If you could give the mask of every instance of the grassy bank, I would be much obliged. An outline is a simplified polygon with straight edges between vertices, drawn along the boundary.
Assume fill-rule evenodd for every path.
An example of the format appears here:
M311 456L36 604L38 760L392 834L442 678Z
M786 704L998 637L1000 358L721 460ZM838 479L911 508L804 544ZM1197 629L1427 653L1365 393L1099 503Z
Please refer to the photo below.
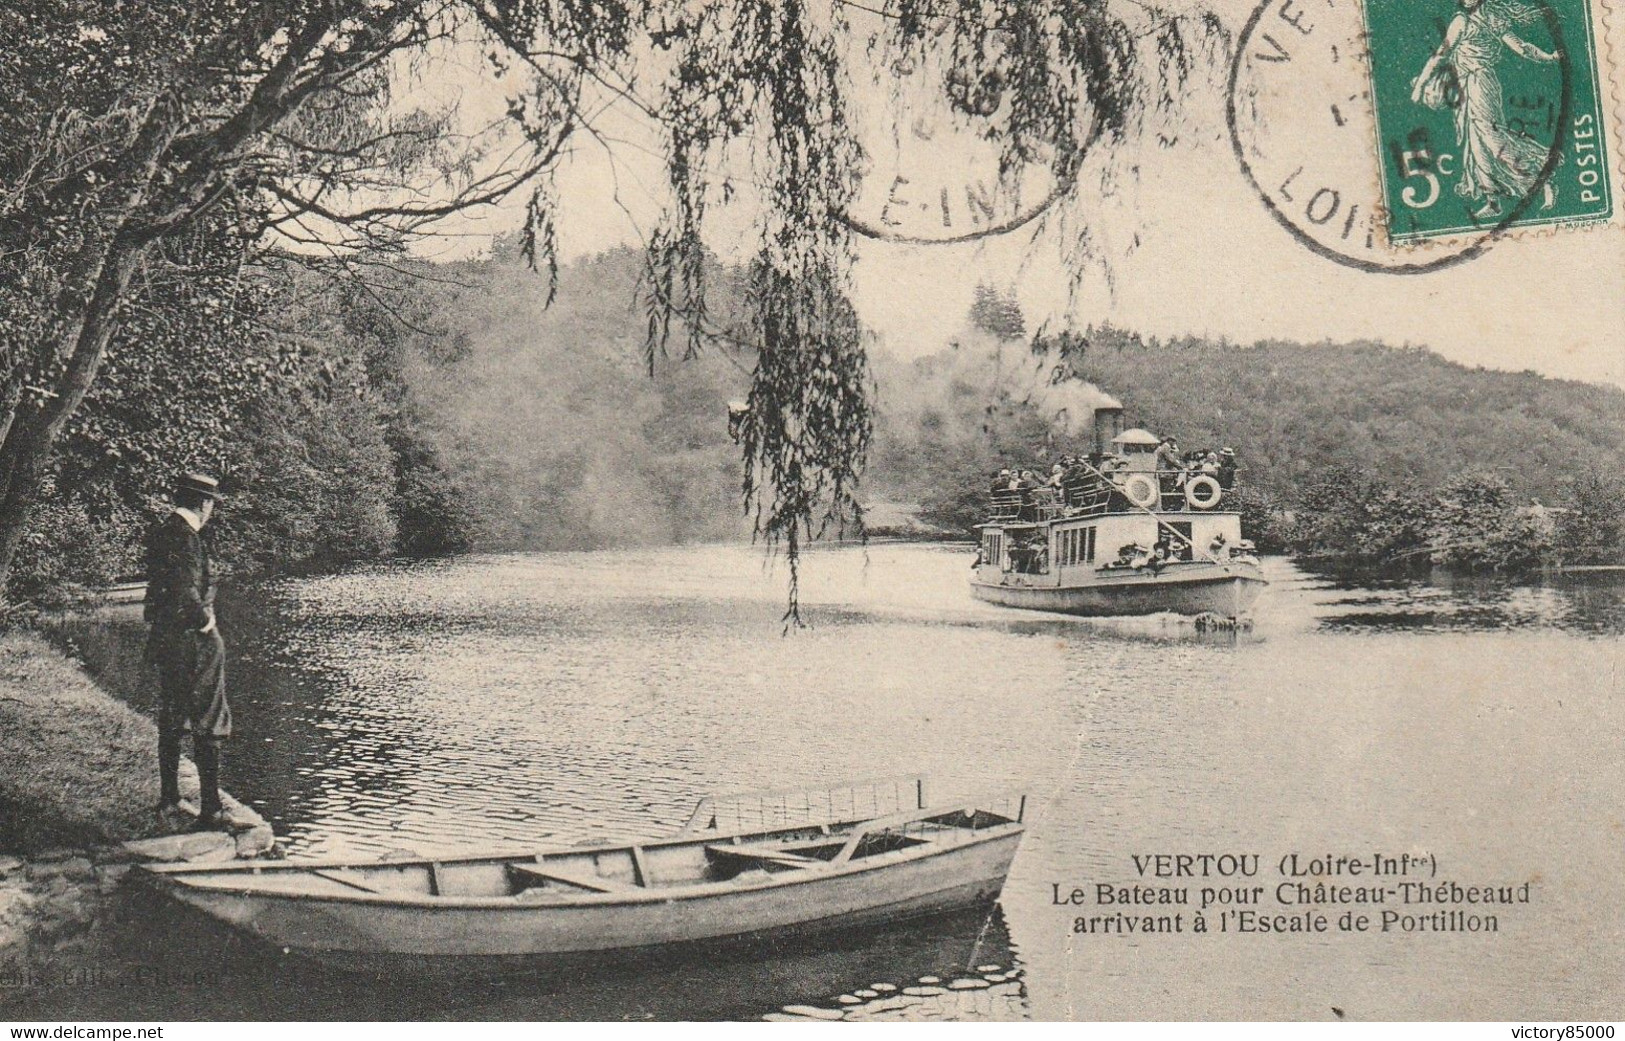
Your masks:
M23 853L52 848L96 844L142 836L152 831L158 793L155 724L102 690L82 669L36 634L0 634L0 764L0 850Z

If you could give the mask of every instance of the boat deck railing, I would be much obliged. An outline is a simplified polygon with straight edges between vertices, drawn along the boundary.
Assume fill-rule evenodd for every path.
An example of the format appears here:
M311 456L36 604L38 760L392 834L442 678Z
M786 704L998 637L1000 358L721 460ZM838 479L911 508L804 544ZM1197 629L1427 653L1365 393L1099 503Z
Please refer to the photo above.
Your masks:
M994 491L990 496L989 519L993 522L1025 522L1034 523L1099 516L1114 512L1126 512L1134 508L1123 494L1123 484L1129 476L1140 472L1157 481L1159 501L1158 508L1165 511L1180 511L1188 508L1184 490L1187 479L1198 476L1218 477L1211 474L1184 470L1118 471L1105 475L1106 479L1091 477L1071 481L1059 488L1048 484L1035 488ZM1229 487L1221 487L1221 497L1230 497L1238 487L1233 479Z
M802 788L704 797L679 833L742 833L881 817L925 807L925 779L917 774L854 782L823 788Z
M1056 488L1047 487L1026 491L993 492L989 517L995 521L1017 521L1026 520L1038 522L1079 517L1103 515L1108 512L1112 493L1109 489L1099 489L1084 495L1061 495Z

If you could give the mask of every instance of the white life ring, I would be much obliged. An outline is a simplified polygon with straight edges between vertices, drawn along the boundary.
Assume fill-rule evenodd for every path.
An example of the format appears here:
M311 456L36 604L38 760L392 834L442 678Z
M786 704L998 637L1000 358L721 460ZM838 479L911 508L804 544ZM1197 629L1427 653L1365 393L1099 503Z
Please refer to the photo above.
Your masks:
M1207 475L1198 475L1187 480L1184 490L1185 501L1192 509L1208 510L1217 506L1222 498L1222 489L1219 483L1214 477Z
M1130 503L1141 508L1153 508L1160 504L1160 491L1157 480L1150 475L1143 473L1135 473L1129 475L1122 484L1121 491Z

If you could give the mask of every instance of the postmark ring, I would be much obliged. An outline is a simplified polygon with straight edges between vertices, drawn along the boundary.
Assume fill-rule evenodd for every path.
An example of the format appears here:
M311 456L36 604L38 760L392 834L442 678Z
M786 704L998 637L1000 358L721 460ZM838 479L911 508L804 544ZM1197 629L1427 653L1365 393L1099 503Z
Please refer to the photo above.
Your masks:
M1407 275L1426 274L1473 260L1487 252L1524 214L1542 192L1562 161L1561 136L1555 134L1541 169L1527 193L1496 222L1475 239L1455 251L1423 261L1408 261L1390 264L1373 261L1338 250L1314 238L1280 207L1261 183L1242 142L1237 110L1238 92L1243 66L1264 14L1279 0L1262 0L1252 12L1238 39L1235 55L1231 65L1226 96L1226 124L1234 156L1249 184L1272 217L1308 250L1338 264L1371 273ZM1536 0L1559 53L1560 95L1557 126L1567 126L1570 116L1572 93L1572 65L1559 20L1545 0ZM1369 143L1373 150L1380 146L1375 139ZM1401 247L1440 249L1439 244L1428 247ZM1372 163L1381 162L1373 151ZM1381 172L1373 169L1374 182Z
M837 218L851 231L874 240L906 245L954 245L995 237L1020 229L1043 215L1054 205L1072 192L1084 159L1099 140L1103 131L1103 119L1097 107L1092 112L1089 130L1078 146L1071 171L1066 177L1056 176L1049 190L1039 202L1000 222L959 234L944 236L930 236L890 231L854 215L848 207L838 211Z

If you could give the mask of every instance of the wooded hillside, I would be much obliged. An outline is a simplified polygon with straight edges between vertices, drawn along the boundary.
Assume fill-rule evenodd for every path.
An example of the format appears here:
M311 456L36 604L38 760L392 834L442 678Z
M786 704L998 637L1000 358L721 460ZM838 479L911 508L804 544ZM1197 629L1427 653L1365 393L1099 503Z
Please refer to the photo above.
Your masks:
M1048 340L1043 345L1079 376L1122 400L1130 423L1177 435L1184 447L1232 445L1243 455L1250 485L1285 501L1330 466L1362 468L1400 484L1439 487L1465 472L1490 472L1501 476L1518 496L1553 504L1567 495L1576 476L1592 468L1625 472L1625 389L1462 366L1424 349L1390 347L1370 342L1303 344L1273 340L1248 345L1191 337L1163 341L1108 328Z

